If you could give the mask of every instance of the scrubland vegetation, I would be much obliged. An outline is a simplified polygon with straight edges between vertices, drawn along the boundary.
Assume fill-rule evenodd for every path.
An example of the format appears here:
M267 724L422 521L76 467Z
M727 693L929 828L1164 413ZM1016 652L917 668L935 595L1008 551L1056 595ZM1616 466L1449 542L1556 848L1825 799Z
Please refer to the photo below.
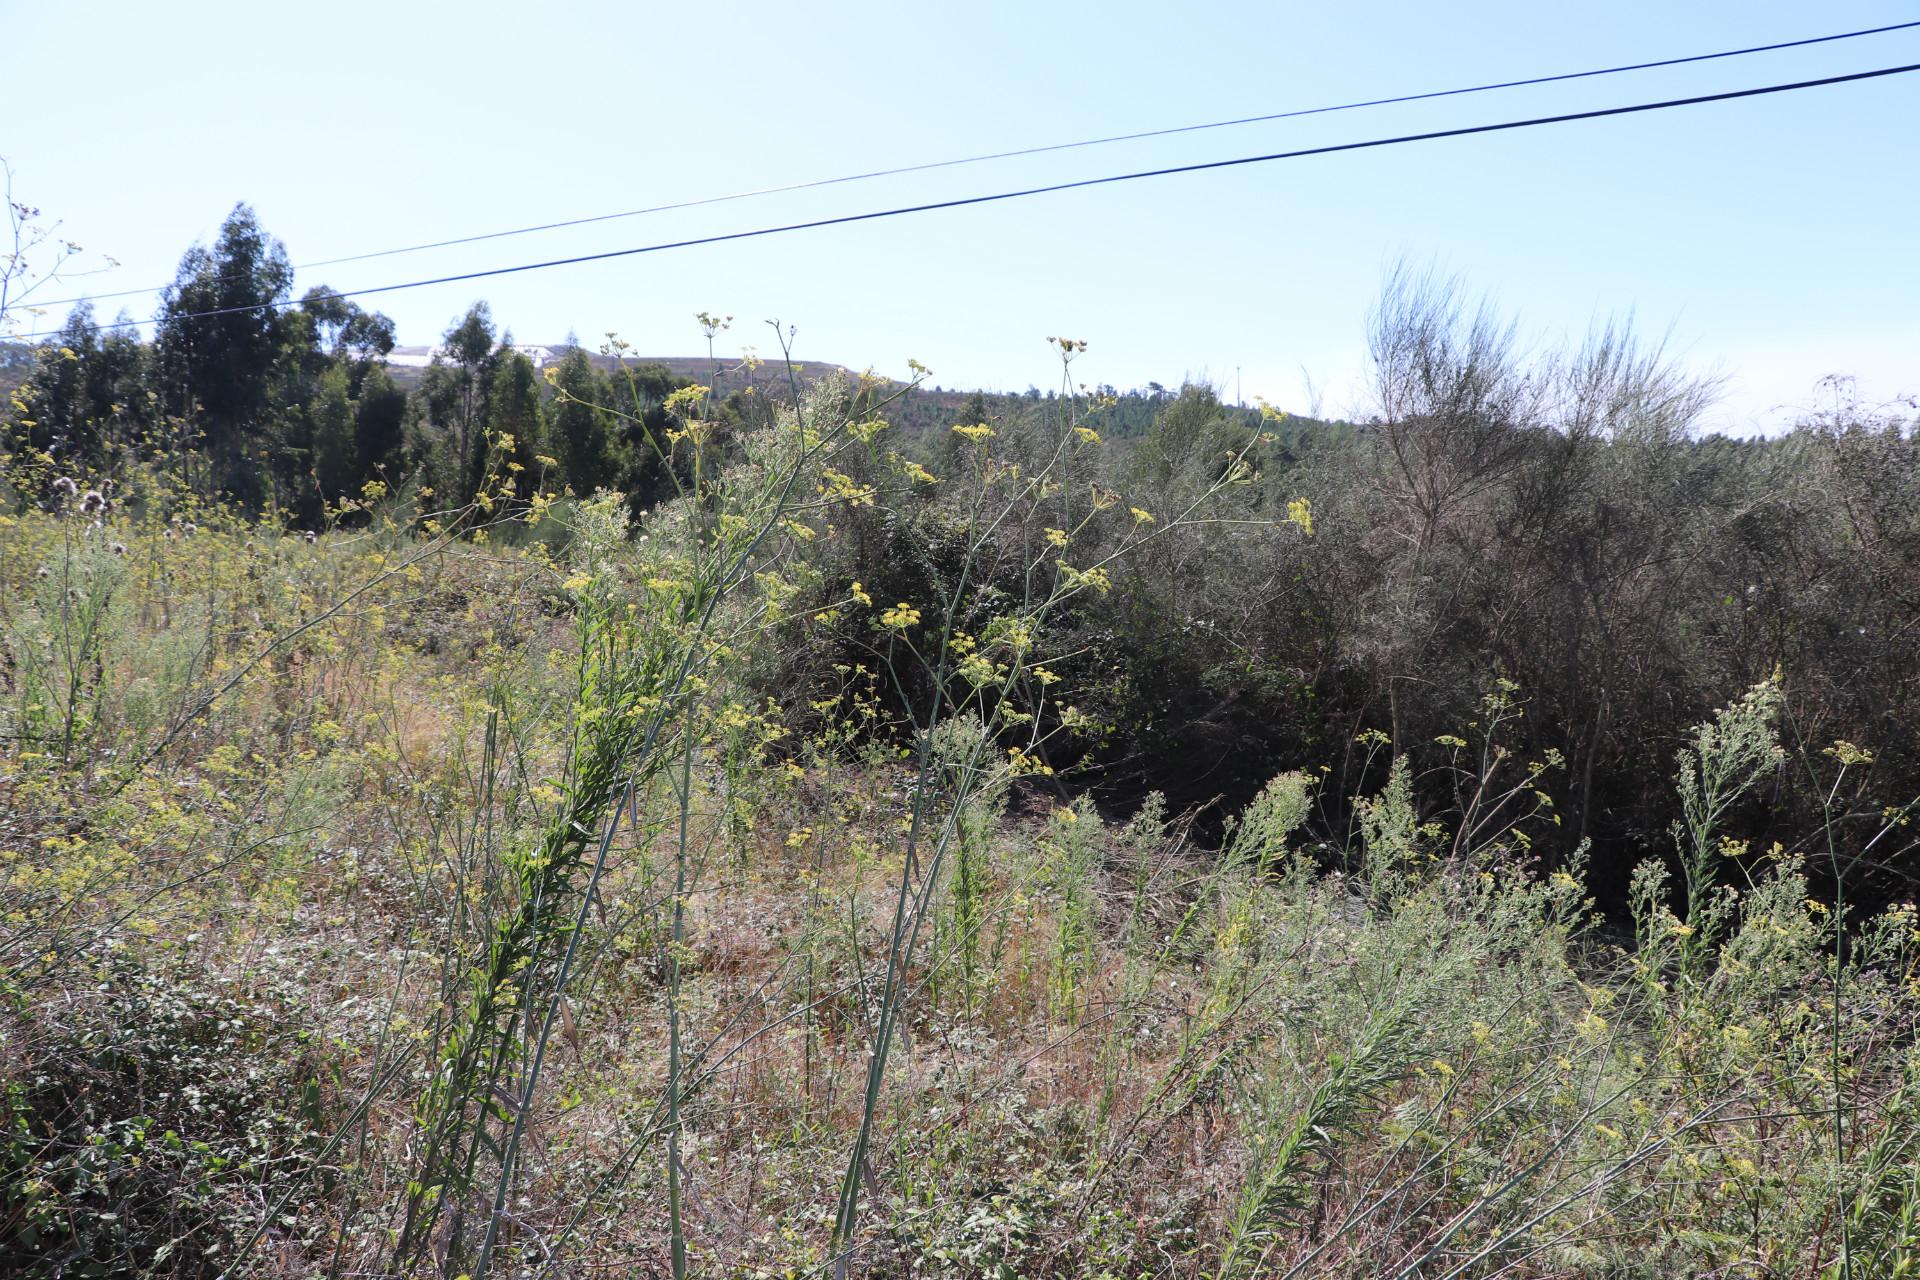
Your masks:
M376 351L308 341L322 399L282 399L273 458L250 473L263 399L224 419L153 396L140 422L48 401L102 356L51 345L14 399L0 519L0 1119L0 1270L16 1275L532 1275L1257 1277L1898 1276L1920 1271L1920 924L1913 907L1920 445L1910 422L1839 400L1785 441L1741 444L1691 433L1707 394L1621 333L1536 358L1443 285L1398 279L1377 311L1378 414L1340 427L1229 411L1204 387L1151 395L1138 433L1111 430L1117 399L1078 386L1085 343L1056 338L1057 393L974 403L912 431L920 383L795 378L731 402L626 366L531 379L486 338L412 394L386 388ZM375 463L324 463L346 440L383 441Z

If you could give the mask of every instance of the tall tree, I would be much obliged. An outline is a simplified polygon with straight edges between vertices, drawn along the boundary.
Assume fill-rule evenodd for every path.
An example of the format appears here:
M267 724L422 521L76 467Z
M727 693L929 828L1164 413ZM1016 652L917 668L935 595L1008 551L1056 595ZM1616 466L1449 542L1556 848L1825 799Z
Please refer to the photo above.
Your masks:
M402 462L404 427L408 398L383 365L368 361L355 388L355 435L356 455L364 481L397 466Z
M175 281L162 295L157 342L162 400L170 411L192 419L212 458L214 485L251 506L263 498L261 470L253 464L262 447L258 440L285 328L281 308L290 297L293 273L284 245L264 231L254 211L243 202L228 216L211 248L196 246L183 257Z
M622 436L621 443L626 467L618 485L637 514L673 497L677 491L676 476L683 476L684 457L677 458L667 433L675 420L664 404L669 395L687 382L673 376L663 364L651 363L625 367L612 376L613 402L621 420Z
M477 492L486 451L484 423L488 383L495 360L496 335L488 305L477 301L443 336L443 352L437 355L421 387L419 403L421 439L415 444L436 487L449 502L466 503Z
M484 452L498 450L499 464L507 469L513 493L522 500L532 494L538 472L536 459L547 447L546 411L541 392L541 380L528 357L507 347L493 364L487 384L484 426L486 445Z
M360 455L358 399L379 358L392 348L393 325L385 316L367 313L323 286L308 291L298 307L283 314L267 404L254 433L269 446L268 472L273 476L276 497L297 521L311 527L322 521L325 505L358 493L378 460Z
M149 352L127 329L105 330L95 323L91 305L83 302L74 308L57 336L37 348L33 368L23 389L23 402L29 406L23 443L52 454L63 466L110 467L125 449L139 442L153 417L148 391Z
M586 352L574 345L561 360L552 374L556 395L551 417L552 439L567 484L582 496L617 484L622 464L616 444L613 416L607 407L611 393Z

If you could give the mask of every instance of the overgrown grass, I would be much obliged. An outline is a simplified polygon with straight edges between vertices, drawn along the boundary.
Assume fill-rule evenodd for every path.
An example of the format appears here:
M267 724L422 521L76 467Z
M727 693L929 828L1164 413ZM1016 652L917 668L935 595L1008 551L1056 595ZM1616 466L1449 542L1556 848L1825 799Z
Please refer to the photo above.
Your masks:
M1316 821L1317 760L1276 777L1210 850L1156 800L1126 822L1108 821L1047 763L1077 733L1075 655L1050 648L1056 621L1108 586L1107 560L1074 563L1083 544L1135 552L1245 478L1243 450L1183 511L1140 511L1075 470L1098 433L1070 415L1037 463L1010 463L987 425L960 435L952 474L936 478L887 450L872 388L825 383L768 432L719 447L692 400L661 447L683 492L630 530L616 500L551 499L439 518L376 503L369 528L307 540L223 517L158 484L103 511L35 510L0 523L5 688L0 690L0 1033L6 1102L0 1264L8 1274L1166 1276L1895 1276L1920 1267L1920 994L1912 907L1861 920L1808 896L1806 858L1841 864L1866 848L1747 849L1730 821L1783 768L1838 778L1873 765L1868 747L1798 743L1781 688L1767 683L1699 728L1674 770L1686 821L1635 879L1631 922L1595 918L1579 863L1543 868L1530 849L1554 814L1555 759L1520 760L1502 738L1525 691L1495 680L1451 747L1451 809L1422 812L1404 755L1343 831ZM891 601L832 575L829 549L900 493L935 482L961 496L926 598ZM784 702L751 694L770 645L815 645L848 656Z

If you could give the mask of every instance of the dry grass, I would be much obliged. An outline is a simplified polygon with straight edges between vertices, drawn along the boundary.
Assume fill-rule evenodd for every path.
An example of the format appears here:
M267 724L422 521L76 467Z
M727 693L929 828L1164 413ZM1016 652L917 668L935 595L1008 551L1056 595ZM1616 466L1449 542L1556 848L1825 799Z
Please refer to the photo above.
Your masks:
M1194 848L1162 821L1112 829L1015 780L989 831L977 914L981 979L963 990L955 935L929 926L903 966L898 1037L874 1118L851 1270L866 1275L1139 1277L1235 1275L1810 1275L1840 1268L1843 1236L1863 1277L1913 1266L1915 1196L1892 1175L1915 1153L1917 997L1911 912L1862 927L1839 967L1822 948L1831 926L1784 856L1722 915L1717 949L1680 964L1688 920L1654 911L1637 948L1603 944L1572 877L1536 878L1511 827L1462 852L1383 798L1363 873L1343 877L1286 851L1255 867ZM502 908L501 856L544 822L567 757L575 640L561 569L540 552L452 545L409 570L404 535L332 535L312 545L203 514L191 538L123 515L98 532L38 514L0 526L7 742L0 760L1 1078L12 1100L0 1258L9 1274L217 1274L260 1227L246 1268L282 1275L384 1275L418 1158L420 1111L449 1011L447 968ZM693 1270L706 1275L799 1277L833 1269L834 1207L862 1110L916 775L877 750L850 759L833 725L811 740L768 724L744 767L701 751L683 846L672 787L661 778L637 796L584 919L581 964L529 1112L493 1265L513 1274L670 1274L664 1134L670 970L680 967L682 1221ZM103 564L107 636L77 669L88 711L65 758L48 749L47 694L25 670L66 599L46 583ZM683 945L671 941L674 859L689 857ZM739 705L718 681L696 714L717 726Z

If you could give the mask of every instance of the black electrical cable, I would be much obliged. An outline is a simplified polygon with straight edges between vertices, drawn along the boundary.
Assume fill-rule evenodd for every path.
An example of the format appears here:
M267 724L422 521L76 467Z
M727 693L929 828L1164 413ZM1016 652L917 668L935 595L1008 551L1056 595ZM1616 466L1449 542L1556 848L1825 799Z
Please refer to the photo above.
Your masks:
M1861 72L1718 93L1360 141L1160 168L766 227L391 284L320 294L318 300L347 299L705 245L997 202L1062 191L1292 159L1619 116L1749 98L1888 77L1920 71L1920 62ZM209 310L168 317L170 323L293 306L308 299L287 300ZM100 326L103 330L134 327L153 321L123 320ZM55 335L58 329L20 335L28 339Z
M1330 105L1050 144L882 169L589 216L350 255L295 265L296 272L517 236L760 197L993 161L1367 108L1394 105L1712 61L1859 38L1920 27L1916 21L1707 53ZM167 285L53 300L37 305L48 307L158 293Z

